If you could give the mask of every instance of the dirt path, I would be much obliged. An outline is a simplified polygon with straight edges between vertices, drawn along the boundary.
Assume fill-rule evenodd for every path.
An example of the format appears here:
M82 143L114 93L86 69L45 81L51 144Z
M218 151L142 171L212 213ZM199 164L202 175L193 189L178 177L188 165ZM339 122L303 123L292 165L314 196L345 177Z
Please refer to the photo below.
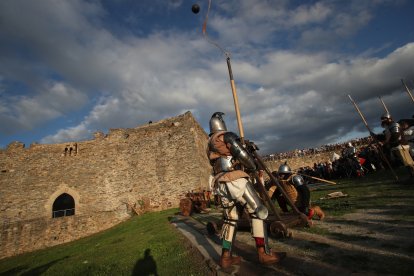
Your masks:
M276 267L276 272L282 275L374 275L382 274L393 275L410 275L414 268L414 222L406 221L399 219L399 214L404 206L393 205L378 209L359 210L358 212L338 217L328 217L323 221L316 221L310 232L297 229L293 229L293 239L270 240L270 244L275 251L286 251L289 257ZM254 244L249 232L239 232L237 238L253 246Z

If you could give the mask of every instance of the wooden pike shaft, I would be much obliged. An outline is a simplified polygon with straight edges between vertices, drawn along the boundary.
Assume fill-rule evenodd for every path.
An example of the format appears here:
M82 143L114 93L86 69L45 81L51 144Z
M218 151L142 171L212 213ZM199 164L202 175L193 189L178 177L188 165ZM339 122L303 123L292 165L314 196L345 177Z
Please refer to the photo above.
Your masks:
M237 93L235 83L233 77L233 75L230 61L230 57L227 57L227 64L229 73L230 81L233 97L235 108L238 126L240 137L243 144L244 144L244 132L241 118L239 106Z
M372 132L365 119L359 108L355 102L351 97L352 96L348 95L349 98L352 103L360 116L364 124L370 133Z
M355 102L351 97L352 96L348 95L349 98L353 104L355 108L359 114L369 132L373 139L378 142L376 137L371 134L372 132L365 119L363 115ZM397 176L392 168L392 167L388 160L382 151L382 150L377 151L379 152L381 157L387 165L392 173L395 179L398 181L398 176Z
M252 154L253 154L256 159L260 169L264 170L275 185L279 188L287 202L295 213L299 216L302 221L307 222L306 216L301 213L296 206L292 200L276 178L267 167L259 155L255 150ZM268 196L266 192L265 195L265 200L269 202L271 202L270 198ZM276 213L277 213L273 206L272 211Z
M381 97L379 97L380 100L383 106L385 111L386 111L386 113L390 114L390 113L387 107Z
M336 182L330 181L316 177L310 176L305 174L299 173L297 174L314 179L324 182L329 183L335 185L336 185Z
M401 79L402 83L404 86L408 94L413 102L414 102L414 98L410 91L410 90L406 84L405 83L403 79Z

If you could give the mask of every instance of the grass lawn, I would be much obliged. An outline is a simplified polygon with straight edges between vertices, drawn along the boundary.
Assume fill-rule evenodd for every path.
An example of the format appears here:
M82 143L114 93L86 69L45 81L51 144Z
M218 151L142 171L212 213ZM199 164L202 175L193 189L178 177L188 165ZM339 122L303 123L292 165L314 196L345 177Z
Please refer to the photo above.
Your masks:
M319 187L311 192L312 202L316 205L321 206L323 210L333 216L338 216L355 211L357 209L380 208L384 206L397 205L403 204L405 208L400 208L400 212L395 216L396 220L398 218L410 221L414 221L414 179L408 179L408 173L405 168L400 168L395 171L399 178L398 182L394 179L389 171L381 171L373 173L361 178L355 179L341 179L337 181L337 185L331 185ZM321 199L329 193L340 191L349 196L347 197L327 200Z
M169 223L169 218L179 210L172 209L165 211L145 214L131 219L119 225L101 233L69 243L5 259L0 260L0 275L126 275L205 275L210 274L209 268L204 264L196 249L190 247L188 243L175 227Z
M414 252L413 230L414 218L414 180L408 178L408 174L405 168L400 168L395 171L401 180L396 183L389 171L382 171L357 179L349 179L339 180L337 185L324 186L312 191L312 200L315 205L319 205L330 217L324 222L310 228L302 228L297 230L329 238L332 242L325 244L319 243L315 245L308 242L308 245L323 262L346 268L359 273L395 275L411 275L414 267L412 259ZM349 197L333 199L321 199L329 193L341 191ZM324 249L319 248L321 244L331 246ZM351 246L341 247L341 242Z

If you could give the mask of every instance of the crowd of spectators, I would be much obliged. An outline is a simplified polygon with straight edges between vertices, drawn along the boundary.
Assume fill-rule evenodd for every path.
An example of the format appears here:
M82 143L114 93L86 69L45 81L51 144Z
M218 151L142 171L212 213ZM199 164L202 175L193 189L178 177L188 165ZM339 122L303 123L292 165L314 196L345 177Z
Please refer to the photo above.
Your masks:
M372 136L356 139L341 143L326 145L316 148L298 150L266 156L266 160L271 161L275 161L297 157L309 156L320 153L328 152L332 152L332 156L326 161L314 163L313 166L307 166L298 168L298 173L309 176L309 177L305 177L308 182L314 182L311 177L314 177L325 179L334 179L343 178L360 177L371 171L375 171L384 169L384 165L379 155L378 151L379 149L377 144L372 142ZM355 154L349 155L345 153L350 145L355 148Z
M394 167L407 166L406 162L397 156L390 147L388 143L384 143L386 137L382 134L377 134L371 133L371 136L354 139L341 143L323 145L315 148L311 148L297 149L290 151L279 153L270 154L263 157L264 161L280 161L288 159L305 157L307 156L311 157L323 153L332 153L327 159L326 161L315 163L311 166L298 168L298 173L311 176L307 180L312 183L312 177L328 179L359 177L373 171L381 170L387 167ZM398 143L402 145L406 142L411 146L408 152L414 159L414 115L412 119L403 119L397 122L401 128L402 135ZM318 156L319 161L321 156Z
M369 137L358 138L342 143L330 144L324 145L314 148L295 149L295 150L279 153L270 154L265 156L263 156L263 160L268 161L276 161L280 160L314 155L319 153L332 152L341 152L346 146L350 142L357 147L368 144L372 141L372 137L368 136Z

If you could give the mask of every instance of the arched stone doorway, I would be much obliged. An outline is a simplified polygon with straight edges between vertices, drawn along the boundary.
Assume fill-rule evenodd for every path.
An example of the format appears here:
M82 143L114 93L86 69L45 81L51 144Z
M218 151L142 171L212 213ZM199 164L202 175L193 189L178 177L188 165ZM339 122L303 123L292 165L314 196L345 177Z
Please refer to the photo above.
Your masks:
M75 214L75 202L74 198L70 195L66 193L62 193L64 194L59 195L55 200L52 207L52 218L54 218L66 216L71 216Z

